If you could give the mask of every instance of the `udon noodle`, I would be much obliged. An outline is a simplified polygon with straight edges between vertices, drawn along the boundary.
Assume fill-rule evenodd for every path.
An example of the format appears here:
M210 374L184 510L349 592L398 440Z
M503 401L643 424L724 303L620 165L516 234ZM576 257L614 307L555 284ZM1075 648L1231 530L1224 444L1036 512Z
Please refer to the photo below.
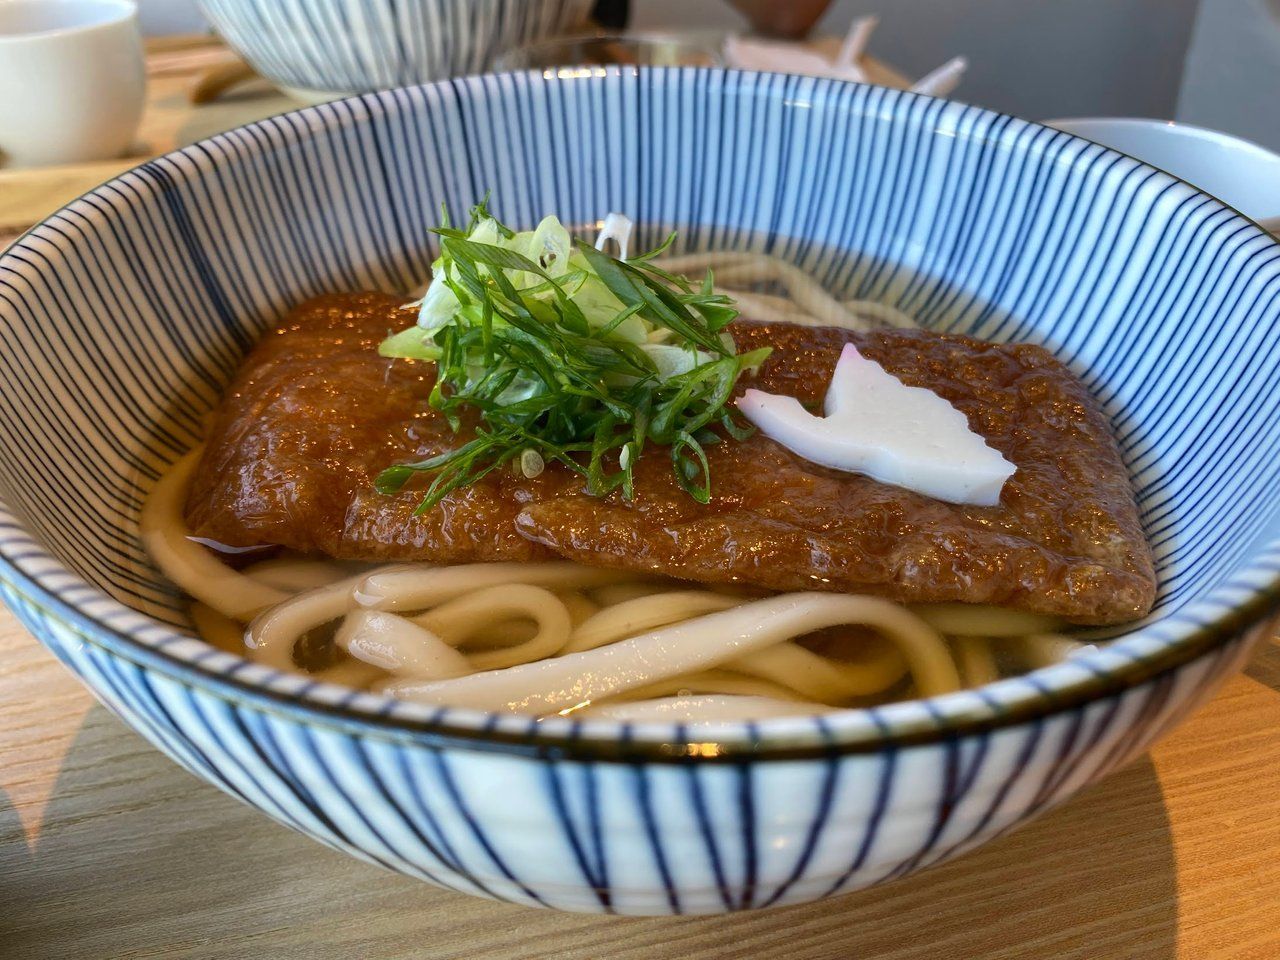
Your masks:
M191 621L206 640L266 666L423 703L538 715L571 714L628 719L722 719L797 714L949 692L995 680L1004 669L1038 666L1067 657L1080 645L1053 632L1059 626L1048 618L995 608L946 604L908 607L873 597L810 592L763 596L729 588L710 588L566 562L468 564L457 566L406 564L372 567L301 557L275 557L235 570L189 536L182 517L182 501L200 450L182 457L155 487L142 512L143 542L165 575L192 597ZM845 628L835 639L819 632Z
M718 292L730 295L744 313L761 322L797 324L807 326L834 326L860 331L887 328L914 329L919 326L911 317L891 305L864 299L838 299L801 269L779 258L757 253L711 251L666 258L659 263L670 273L693 275L708 269L713 269Z
M1046 617L988 607L953 604L908 607L875 597L812 592L764 595L728 587L710 587L563 562L368 566L302 557L275 557L235 570L188 534L182 507L200 450L183 457L156 485L141 514L144 545L164 574L191 597L191 622L207 641L269 667L420 703L539 715L579 715L623 719L736 719L799 714L951 692L1069 656L1081 645L1057 633L1062 625ZM714 268L715 278L755 320L866 329L916 326L897 309L871 301L837 299L797 267L761 254L714 252L667 258L665 269L687 273Z

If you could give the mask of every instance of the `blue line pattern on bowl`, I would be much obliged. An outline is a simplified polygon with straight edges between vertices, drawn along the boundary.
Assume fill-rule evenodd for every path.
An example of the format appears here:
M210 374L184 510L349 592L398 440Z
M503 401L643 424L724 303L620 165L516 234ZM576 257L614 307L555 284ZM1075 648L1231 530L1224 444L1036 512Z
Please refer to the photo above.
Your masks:
M904 874L982 842L1067 796L1142 749L1242 662L1276 589L1280 346L1280 248L1256 227L1176 179L1083 140L976 108L873 87L802 78L701 70L589 70L486 76L356 98L270 119L144 164L59 211L0 257L0 496L0 572L6 603L113 709L182 764L276 818L343 850L458 889L533 904L630 913L703 912L797 902ZM1156 552L1163 587L1157 608L1143 628L1094 653L980 690L873 710L701 728L497 716L398 703L278 674L192 639L179 601L147 562L137 538L136 515L149 484L191 443L245 350L287 307L316 292L367 287L407 291L427 277L440 202L458 214L491 189L500 216L525 226L552 209L568 222L591 225L611 209L630 212L651 239L679 226L682 249L726 247L767 251L803 266L839 294L892 302L934 328L1044 344L1083 375L1114 420Z
M487 754L340 731L230 699L139 666L81 638L4 585L4 599L60 658L90 685L104 704L187 769L288 826L361 859L464 892L540 907L625 914L710 913L802 902L890 880L947 860L1013 828L1136 756L1241 663L1251 641L1237 638L1195 663L1106 699L1015 727L904 749L888 743L879 753L790 762L674 765L600 763Z
M499 55L523 44L564 33L584 23L594 0L303 0L200 0L202 8L220 34L264 76L287 88L324 94L360 93L475 73L488 68Z

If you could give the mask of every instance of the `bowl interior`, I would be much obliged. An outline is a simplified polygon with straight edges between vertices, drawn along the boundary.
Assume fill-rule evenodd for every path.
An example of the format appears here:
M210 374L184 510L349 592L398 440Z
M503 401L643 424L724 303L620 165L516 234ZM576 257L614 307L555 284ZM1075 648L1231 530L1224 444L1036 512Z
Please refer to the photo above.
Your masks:
M315 293L362 288L412 290L428 276L441 204L459 215L487 193L498 216L525 227L552 210L568 223L593 225L612 209L629 213L652 239L679 227L682 247L765 250L799 264L839 294L890 302L935 329L1044 344L1080 374L1111 416L1137 491L1161 579L1160 599L1146 626L1093 659L1049 669L1044 682L1066 686L1174 645L1274 589L1280 490L1280 337L1280 247L1256 227L1182 182L1094 143L984 110L882 88L796 77L703 70L590 69L573 74L488 75L363 97L276 117L151 161L88 194L31 231L0 259L0 492L11 511L0 519L0 551L26 592L62 599L136 642L216 672L233 670L233 660L164 627L186 628L180 603L145 558L135 530L140 501L159 472L200 438L202 420L255 337L288 307ZM1013 702L1041 689L1009 680L1000 695ZM955 695L964 709L989 709L968 695ZM353 707L386 710L378 698L364 697Z

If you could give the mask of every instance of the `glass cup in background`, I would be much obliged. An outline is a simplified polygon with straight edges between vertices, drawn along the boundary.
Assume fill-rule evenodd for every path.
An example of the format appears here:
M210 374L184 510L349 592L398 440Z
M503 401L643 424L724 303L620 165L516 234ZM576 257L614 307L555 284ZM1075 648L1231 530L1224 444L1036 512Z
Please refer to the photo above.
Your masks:
M0 0L0 167L25 167L111 159L124 155L133 144L145 104L145 65L134 0Z
M507 71L575 66L631 65L636 66L724 66L721 36L669 35L654 33L635 34L607 34L560 37L536 42L519 47L500 56L493 65L494 71Z

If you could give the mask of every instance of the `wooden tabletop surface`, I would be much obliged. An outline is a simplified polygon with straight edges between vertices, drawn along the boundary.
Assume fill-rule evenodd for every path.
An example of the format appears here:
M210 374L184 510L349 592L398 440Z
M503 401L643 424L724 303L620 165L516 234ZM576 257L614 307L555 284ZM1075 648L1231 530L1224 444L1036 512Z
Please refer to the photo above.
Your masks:
M960 860L894 884L808 906L711 918L635 919L559 914L464 897L367 866L299 836L181 770L107 712L5 612L0 612L0 956L8 960L168 960L452 958L459 960L650 960L720 958L859 960L1142 960L1280 957L1280 642L1269 644L1212 702L1141 761L1022 830Z

